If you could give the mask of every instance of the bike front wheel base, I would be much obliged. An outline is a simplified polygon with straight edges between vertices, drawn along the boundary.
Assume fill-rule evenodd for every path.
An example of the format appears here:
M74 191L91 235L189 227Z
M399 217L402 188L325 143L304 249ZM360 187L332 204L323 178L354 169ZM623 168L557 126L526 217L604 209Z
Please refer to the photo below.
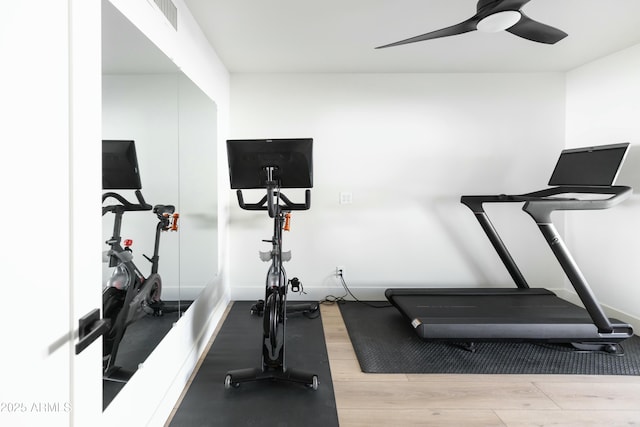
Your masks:
M245 382L270 380L271 381L279 381L297 383L304 385L313 390L317 390L319 386L319 379L318 375L311 373L295 369L279 370L272 370L264 371L258 368L249 368L230 371L226 374L224 382L225 389L230 389L239 387L241 383Z

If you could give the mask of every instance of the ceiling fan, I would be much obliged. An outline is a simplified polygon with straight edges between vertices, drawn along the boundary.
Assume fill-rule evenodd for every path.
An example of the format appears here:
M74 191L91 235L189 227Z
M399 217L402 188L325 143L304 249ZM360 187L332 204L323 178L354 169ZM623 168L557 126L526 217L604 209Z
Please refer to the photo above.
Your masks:
M541 43L554 44L566 37L567 33L545 24L533 20L523 13L521 8L531 0L479 0L477 4L477 13L469 19L455 25L414 37L378 47L376 49L391 47L411 43L461 34L477 30L487 32L495 32L504 30L522 38Z

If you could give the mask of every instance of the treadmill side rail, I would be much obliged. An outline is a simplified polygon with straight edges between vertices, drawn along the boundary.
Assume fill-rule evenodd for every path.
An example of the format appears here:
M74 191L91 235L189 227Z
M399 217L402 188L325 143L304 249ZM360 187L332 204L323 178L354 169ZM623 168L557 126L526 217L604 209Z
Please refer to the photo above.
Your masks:
M534 199L526 202L523 208L535 221L548 244L592 319L600 333L611 333L614 328L598 302L587 281L551 220L551 213L558 210L586 210L605 209L615 206L628 198L632 193L632 188L625 186L613 186L609 187L557 187L546 191L536 192L542 197L538 200ZM564 199L551 199L545 198L547 194L556 192L569 193L598 194L611 194L609 198L596 200Z

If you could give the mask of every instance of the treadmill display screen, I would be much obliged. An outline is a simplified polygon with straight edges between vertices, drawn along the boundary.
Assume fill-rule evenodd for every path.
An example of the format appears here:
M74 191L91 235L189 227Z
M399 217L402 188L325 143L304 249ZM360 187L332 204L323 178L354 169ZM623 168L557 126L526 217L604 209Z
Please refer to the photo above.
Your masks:
M557 186L609 186L613 185L626 154L629 143L622 143L593 147L588 147L563 150L553 172L548 185Z

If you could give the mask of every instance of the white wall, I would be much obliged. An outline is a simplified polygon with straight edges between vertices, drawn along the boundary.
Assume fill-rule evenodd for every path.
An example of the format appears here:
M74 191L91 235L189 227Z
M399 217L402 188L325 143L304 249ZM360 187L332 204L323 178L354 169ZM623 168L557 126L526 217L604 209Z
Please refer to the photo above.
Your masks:
M5 224L3 234L6 244L2 253L3 285L3 326L0 331L0 339L4 344L1 360L0 425L15 426L89 424L86 416L100 410L100 375L85 378L75 374L83 368L100 368L100 346L94 345L78 356L74 355L78 318L100 304L100 287L86 286L98 281L100 273L99 257L100 219L91 202L99 196L100 147L87 145L86 141L99 140L100 88L99 32L91 32L99 23L99 4L94 1L42 1L3 3L3 17L7 20L0 29L0 54L4 63L0 72L0 128L5 152L0 158L0 173Z
M566 138L568 147L575 147L624 142L630 142L632 146L617 183L634 187L636 194L640 188L640 127L638 123L640 112L640 44L598 60L567 73L567 115ZM640 328L640 288L636 279L640 276L640 264L638 260L640 248L638 217L640 213L640 198L635 195L623 204L613 209L597 212L577 212L567 216L567 243L600 301L623 320L632 321L637 332Z
M293 213L292 231L284 235L284 250L292 249L293 259L286 266L289 277L300 277L310 298L321 298L328 294L342 295L343 291L333 275L336 266L345 266L345 279L357 296L382 299L385 288L403 286L471 286L492 284L508 286L512 283L471 212L458 201L462 194L524 193L545 187L558 155L564 145L564 76L560 74L328 74L322 75L238 74L232 75L231 134L232 138L314 137L314 183L311 211ZM258 251L269 247L259 240L271 237L271 224L265 213L242 211L232 199L230 246L232 299L256 299L262 296L267 265L258 260ZM536 226L517 204L490 208L495 223L532 286L562 287L562 275ZM339 192L352 192L353 204L339 204Z
M100 107L101 103L100 34L100 0L71 0L54 2L40 1L3 3L3 15L7 20L0 29L0 51L5 65L0 78L3 146L12 147L0 160L4 199L6 206L3 259L5 308L2 314L6 324L0 335L9 350L3 352L1 402L14 402L15 412L0 412L0 424L14 426L51 425L163 425L229 300L224 270L228 203L224 198L218 206L218 231L219 235L218 276L209 278L203 294L145 363L144 367L123 390L101 419L101 348L99 340L79 355L74 355L78 319L90 309L100 307L101 223L98 207L100 198ZM114 0L163 50L171 52L175 61L218 105L218 141L228 137L229 75L181 1L174 0L179 9L179 32L169 30L153 4L144 0ZM222 145L218 150L217 185L225 188L226 164Z
M1 342L7 343L2 358L3 385L0 389L0 398L4 409L5 402L13 402L11 410L0 411L0 423L4 425L32 425L49 422L53 425L63 425L70 417L69 411L59 411L50 415L31 411L33 402L71 402L70 373L69 316L70 281L69 270L70 196L69 187L70 108L68 72L68 18L66 9L41 4L43 20L32 16L28 8L11 4L6 18L10 20L0 33L0 51L4 63L0 80L3 147L11 147L0 159L0 172L3 184L3 204L13 207L12 220L3 234L7 244L3 254L3 299L8 302L4 315L5 325L0 332ZM31 31L39 26L48 30L48 36L43 41ZM24 378L51 378L37 387ZM36 313L57 313L47 321L38 321ZM31 305L27 302L30 296L37 296ZM57 56L64 58L64 63L53 60ZM41 68L45 63L47 72L42 74ZM52 256L43 255L48 248ZM24 55L25 51L39 54ZM34 254L37 267L34 272Z

